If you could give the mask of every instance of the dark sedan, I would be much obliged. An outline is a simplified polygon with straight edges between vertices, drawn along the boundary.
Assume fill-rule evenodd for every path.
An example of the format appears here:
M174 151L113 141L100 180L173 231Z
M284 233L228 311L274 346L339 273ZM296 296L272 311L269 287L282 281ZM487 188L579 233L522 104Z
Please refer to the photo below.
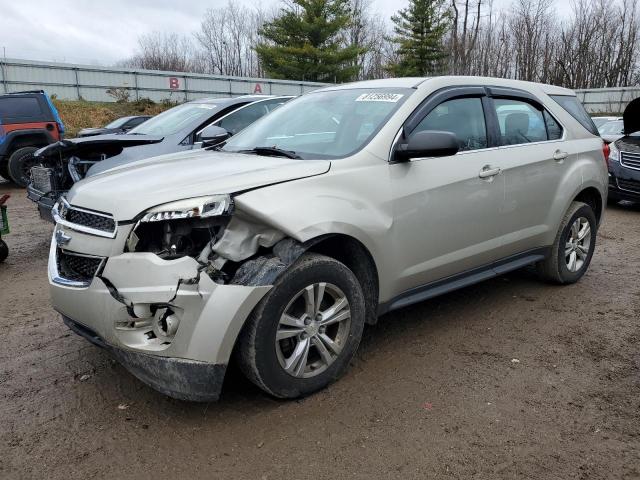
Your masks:
M85 128L79 131L77 136L80 137L97 136L95 135L111 134L124 133L140 125L152 117L149 115L140 115L138 116L128 116L119 118L100 128Z
M235 98L210 98L191 101L165 111L126 133L103 135L65 140L50 145L36 152L39 164L31 170L32 181L27 188L28 198L37 203L42 218L51 221L51 209L59 197L67 191L76 182L84 178L138 160L203 147L235 134L288 100L291 96L244 96Z
M640 202L640 97L629 103L623 115L624 128L622 137L610 144L610 154L608 158L609 182L609 200L614 202L622 200Z

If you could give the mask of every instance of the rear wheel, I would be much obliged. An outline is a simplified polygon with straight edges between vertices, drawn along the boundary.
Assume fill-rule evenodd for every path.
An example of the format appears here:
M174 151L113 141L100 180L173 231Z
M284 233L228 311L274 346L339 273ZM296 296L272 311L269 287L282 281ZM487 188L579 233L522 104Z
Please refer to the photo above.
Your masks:
M13 152L9 157L8 164L9 175L15 184L23 188L27 186L30 181L30 169L37 164L34 154L38 149L38 147L23 147Z
M537 266L538 272L542 279L555 283L562 284L575 283L585 274L588 268L595 248L597 228L595 215L591 206L581 202L573 202L562 221L550 254L548 258L540 262Z
M238 358L241 369L250 380L271 395L282 398L294 398L304 396L323 388L337 379L345 372L358 347L363 332L365 316L365 302L361 287L355 275L343 264L331 258L316 254L306 254L280 277L274 286L260 302L248 320L239 339Z

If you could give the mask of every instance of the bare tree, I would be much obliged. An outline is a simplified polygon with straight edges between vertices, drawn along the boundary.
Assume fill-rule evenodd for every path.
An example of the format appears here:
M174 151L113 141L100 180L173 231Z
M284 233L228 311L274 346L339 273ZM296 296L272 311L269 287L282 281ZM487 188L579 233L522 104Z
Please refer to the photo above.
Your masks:
M469 74L471 71L471 57L475 53L481 24L481 11L483 6L486 2L482 0L465 0L461 2L458 0L451 0L453 16L449 45L450 45L450 70L452 74Z
M353 45L363 50L354 63L358 66L359 79L383 78L389 74L385 67L389 62L389 53L393 48L389 39L389 26L385 20L372 10L372 0L351 0L350 5L352 21L345 31L345 45Z
M129 59L122 61L121 65L130 67L155 70L176 71L182 72L191 71L197 71L193 62L194 49L192 44L188 38L180 36L175 33L167 33L155 32L140 36L138 40L138 51Z
M200 30L194 33L200 48L201 61L205 62L205 69L208 73L239 76L259 76L263 73L254 49L259 39L259 31L266 18L266 14L261 10L251 11L230 0L226 7L207 10L201 23Z
M587 88L626 85L633 83L638 71L638 48L639 32L637 0L624 0L619 3L614 3L609 0L596 0L592 1L578 0L573 7L573 20L564 26L560 38L556 59L558 68L554 82L576 88Z
M556 16L555 7L558 0L512 0L509 7L501 9L494 8L493 0L449 0L452 13L451 25L446 43L449 55L446 74L491 76L544 82L575 88L634 85L640 82L640 33L639 0L573 0L572 15L562 21ZM208 10L203 17L199 31L193 33L193 40L173 33L152 33L140 37L138 49L133 57L120 63L127 66L150 69L202 72L238 76L264 76L254 47L262 41L259 33L262 25L277 13L275 7L271 12L248 8L230 0L225 7ZM355 62L361 79L380 78L390 75L387 65L397 63L398 51L390 40L390 21L378 15L372 9L372 0L350 0L352 21L342 32L345 44L358 46L362 50ZM280 0L291 8L299 8L289 0Z

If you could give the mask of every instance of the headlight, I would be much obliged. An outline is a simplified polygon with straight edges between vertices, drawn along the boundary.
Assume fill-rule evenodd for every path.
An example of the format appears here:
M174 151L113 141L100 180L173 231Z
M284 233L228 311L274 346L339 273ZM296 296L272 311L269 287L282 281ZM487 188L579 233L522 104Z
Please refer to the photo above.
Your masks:
M609 144L609 148L610 150L608 159L611 161L615 161L618 162L620 158L620 152L613 142Z
M230 195L212 195L214 196L200 197L177 201L161 205L148 210L140 220L142 222L153 222L193 218L205 218L225 215L231 213L233 203Z

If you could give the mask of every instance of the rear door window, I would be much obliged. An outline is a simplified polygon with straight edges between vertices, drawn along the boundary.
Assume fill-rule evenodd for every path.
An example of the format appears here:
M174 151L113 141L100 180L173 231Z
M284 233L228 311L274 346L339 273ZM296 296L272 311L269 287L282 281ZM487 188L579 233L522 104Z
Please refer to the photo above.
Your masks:
M568 95L549 95L555 101L591 133L595 135L599 135L598 131L593 121L586 111L582 103L578 100L576 96Z
M514 145L539 142L550 140L556 140L562 137L562 127L547 111L525 101L510 99L494 98L494 105L498 121L500 137L499 145Z
M562 138L563 134L563 129L561 125L557 122L553 116L551 116L545 109L544 113L544 117L547 129L548 137L549 140L557 140Z
M428 130L434 130L451 132L455 134L460 146L460 151L464 151L482 149L488 146L485 118L481 99L476 97L447 100L436 107L420 121L412 133Z
M526 102L509 99L494 99L494 103L499 125L500 135L500 145L511 145L538 142L547 140L546 128L543 113L532 105Z

